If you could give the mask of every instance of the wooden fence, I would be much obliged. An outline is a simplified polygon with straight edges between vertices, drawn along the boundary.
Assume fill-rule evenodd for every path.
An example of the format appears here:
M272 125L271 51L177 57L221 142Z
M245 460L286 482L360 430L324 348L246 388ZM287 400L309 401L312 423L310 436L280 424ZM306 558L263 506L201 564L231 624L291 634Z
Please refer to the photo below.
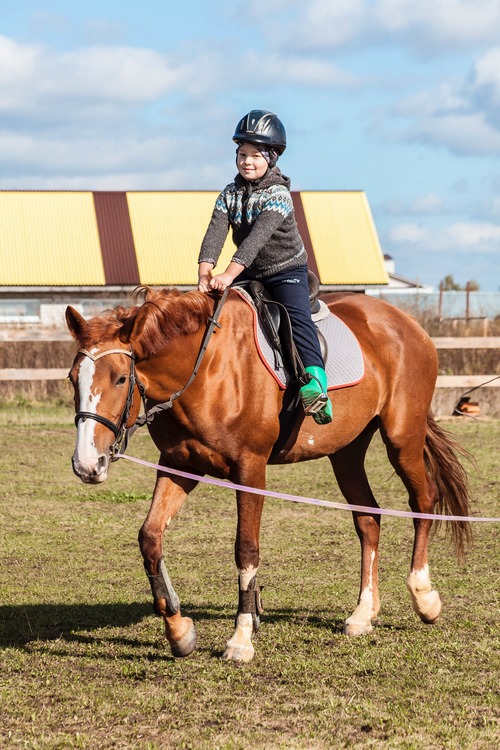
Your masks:
M433 400L433 412L439 416L452 415L461 398L468 392L470 401L478 404L479 413L485 416L500 417L500 337L472 338L445 337L433 339L439 354L439 375ZM75 343L61 333L31 338L14 337L14 331L12 340L0 340L0 400L24 399L42 401L52 398L72 399L72 390L66 379L75 351Z

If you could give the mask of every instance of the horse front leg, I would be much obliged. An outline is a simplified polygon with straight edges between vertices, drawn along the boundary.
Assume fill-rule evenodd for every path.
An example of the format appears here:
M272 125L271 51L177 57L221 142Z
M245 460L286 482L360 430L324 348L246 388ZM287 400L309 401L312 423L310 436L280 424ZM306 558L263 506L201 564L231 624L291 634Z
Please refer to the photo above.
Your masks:
M155 612L164 619L165 633L173 655L177 657L187 657L195 648L197 639L195 627L191 618L182 616L179 599L172 585L163 556L163 538L164 532L180 509L189 492L197 485L197 481L158 474L151 507L139 534L139 543L144 562L144 567L150 583L154 601Z
M365 635L371 632L373 628L372 622L377 618L380 607L378 588L378 551L380 531L380 517L353 512L353 518L356 532L361 543L361 564L360 587L357 606L352 614L344 623L344 633L349 636Z
M239 593L238 609L235 624L235 632L227 643L222 659L237 662L248 662L254 657L254 647L252 641L252 637L257 631L260 625L260 615L263 611L260 598L260 589L257 584L256 579L259 563L259 547L260 525L264 499L264 495L260 495L237 491L238 521L235 548L235 560L238 571ZM247 482L252 486L260 488L265 485L265 465L256 479L255 475ZM240 477L236 482L244 485L244 480Z

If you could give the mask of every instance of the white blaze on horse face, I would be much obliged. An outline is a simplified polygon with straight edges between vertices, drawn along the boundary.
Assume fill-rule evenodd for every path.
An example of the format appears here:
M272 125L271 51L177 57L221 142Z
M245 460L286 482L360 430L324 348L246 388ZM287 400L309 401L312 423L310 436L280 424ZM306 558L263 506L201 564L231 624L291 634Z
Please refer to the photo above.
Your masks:
M97 413L97 406L100 400L100 393L93 393L92 388L95 371L95 362L88 357L84 357L79 367L78 374L78 387L80 410L92 413ZM92 419L83 420L79 419L77 427L77 441L74 455L74 459L80 463L91 464L98 460L100 453L96 450L95 443L95 427L97 423ZM91 353L96 353L97 349L91 351Z

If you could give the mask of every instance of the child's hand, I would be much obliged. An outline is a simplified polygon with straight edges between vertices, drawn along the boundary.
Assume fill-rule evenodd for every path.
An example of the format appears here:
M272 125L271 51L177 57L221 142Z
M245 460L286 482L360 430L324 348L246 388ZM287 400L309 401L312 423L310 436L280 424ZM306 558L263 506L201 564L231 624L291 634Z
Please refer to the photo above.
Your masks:
M233 275L227 272L223 272L212 277L208 285L210 290L216 290L223 291L229 286L230 286L234 279Z
M198 290L202 292L208 293L210 290L210 285L212 278L212 273L207 273L199 276L198 283Z

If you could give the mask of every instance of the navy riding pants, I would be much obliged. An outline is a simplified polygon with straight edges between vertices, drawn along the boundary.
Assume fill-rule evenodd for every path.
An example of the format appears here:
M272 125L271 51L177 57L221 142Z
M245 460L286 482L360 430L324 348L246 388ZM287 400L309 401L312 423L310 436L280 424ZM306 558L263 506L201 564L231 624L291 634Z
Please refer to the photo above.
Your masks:
M258 279L264 286L275 301L283 305L287 310L291 321L295 345L304 367L313 366L324 368L324 364L318 339L316 327L312 321L309 298L309 291L306 265L285 269L273 275ZM235 279L236 282L249 279L250 277L244 272Z

